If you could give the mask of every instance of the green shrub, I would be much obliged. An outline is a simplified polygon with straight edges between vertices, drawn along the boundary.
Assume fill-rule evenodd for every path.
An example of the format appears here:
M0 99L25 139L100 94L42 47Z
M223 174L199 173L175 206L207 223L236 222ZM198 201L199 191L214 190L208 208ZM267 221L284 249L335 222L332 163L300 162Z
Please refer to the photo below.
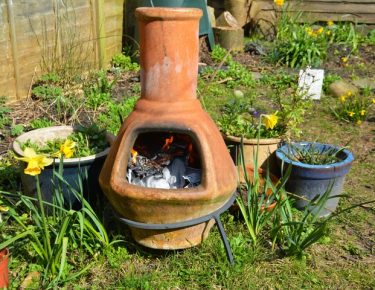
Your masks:
M271 54L271 60L279 64L284 64L292 68L296 67L319 66L326 56L326 52L328 47L328 39L325 28L320 27L313 28L307 25L303 25L294 23L283 22L278 27L277 35L274 44L274 48Z

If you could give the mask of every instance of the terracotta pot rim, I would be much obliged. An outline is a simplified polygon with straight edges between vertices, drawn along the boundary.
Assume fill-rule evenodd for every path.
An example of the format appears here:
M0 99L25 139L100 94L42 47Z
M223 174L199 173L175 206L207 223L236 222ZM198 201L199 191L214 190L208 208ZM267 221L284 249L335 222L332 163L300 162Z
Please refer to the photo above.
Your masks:
M43 132L51 131L72 132L74 131L74 126L68 126L62 125L64 126L54 126L42 128L37 129L29 131L21 135L14 140L12 144L12 148L15 153L19 156L23 157L24 155L19 143L24 142L31 138L27 138L34 133L38 133L43 134ZM107 147L106 149L94 155L83 157L64 159L63 163L66 165L71 165L81 163L79 164L90 162L93 160L106 156L109 153L110 147ZM106 131L106 137L107 141L111 146L116 137L112 134ZM54 158L54 163L59 164L61 159Z
M197 8L184 8L180 7L176 8L164 7L141 7L136 9L135 14L138 19L146 20L164 20L162 21L171 20L190 20L199 19L203 14L201 10Z
M277 144L281 143L282 139L280 138L260 138L259 141L259 145L273 144ZM241 139L242 138L229 135L227 135L223 134L224 139L228 141L231 141L241 143ZM257 145L258 143L258 139L254 138L251 139L243 138L243 143L246 145Z

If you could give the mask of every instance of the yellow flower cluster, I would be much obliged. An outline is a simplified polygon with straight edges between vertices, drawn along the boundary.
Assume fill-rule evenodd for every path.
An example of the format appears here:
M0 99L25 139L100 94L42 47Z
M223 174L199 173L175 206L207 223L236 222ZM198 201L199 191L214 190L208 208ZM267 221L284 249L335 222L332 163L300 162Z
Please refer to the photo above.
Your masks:
M332 27L334 24L334 22L330 20L328 21L327 22L327 26Z
M272 130L276 125L278 121L277 112L273 113L275 114L267 115L263 115L262 123L264 124L267 130L270 129Z
M28 147L23 150L23 157L16 157L16 159L27 163L27 165L24 171L25 174L33 176L39 175L44 168L45 167L51 165L54 159L49 158L45 155L41 154L37 154L34 149ZM71 140L67 139L60 147L60 150L52 155L52 157L56 157L61 158L62 155L67 158L71 158L74 153L74 148L77 144Z
M322 34L324 30L324 28L322 27L320 27L316 29L314 29L310 27L309 26L306 30L306 32L309 36L316 37Z
M352 91L347 91L346 95L342 95L339 97L340 101L340 102L344 103L346 101L347 97L351 97L353 95Z
M282 7L284 3L284 0L274 0L275 5L279 7Z

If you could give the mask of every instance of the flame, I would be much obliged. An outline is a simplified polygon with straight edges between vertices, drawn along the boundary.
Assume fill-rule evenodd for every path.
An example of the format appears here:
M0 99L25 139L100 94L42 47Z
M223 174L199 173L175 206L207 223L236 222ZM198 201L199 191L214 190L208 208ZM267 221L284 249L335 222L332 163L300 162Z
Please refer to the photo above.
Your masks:
M174 137L175 136L171 136L168 138L166 138L165 143L162 148L163 151L164 149L164 151L169 149L170 145L173 143Z
M192 156L193 154L192 155L193 151L193 144L190 142L188 145L187 149L189 154L188 155L188 163L190 164L194 163L194 157Z
M133 164L136 164L136 158L138 154L138 152L136 150L132 149L131 152L132 160Z

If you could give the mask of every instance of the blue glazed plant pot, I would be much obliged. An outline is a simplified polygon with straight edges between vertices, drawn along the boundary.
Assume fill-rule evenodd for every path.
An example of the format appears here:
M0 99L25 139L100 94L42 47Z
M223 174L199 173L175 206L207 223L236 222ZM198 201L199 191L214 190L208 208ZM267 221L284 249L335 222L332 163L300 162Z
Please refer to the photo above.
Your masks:
M105 150L94 155L80 158L71 158L63 160L63 170L62 177L71 187L80 193L79 177L81 178L84 197L93 205L97 202L101 194L98 178L105 159L109 151L109 147L115 138L112 134L106 133L106 138L109 145ZM80 203L72 191L54 175L54 171L59 172L60 163L60 159L55 159L51 165L44 168L39 176L39 181L43 200L47 202L52 202L54 191L59 183L64 197L64 204L68 209L71 205L74 209L80 207ZM46 141L58 138L63 139L67 137L74 131L74 127L70 126L56 126L33 130L20 135L13 143L13 150L19 156L24 156L20 145L28 140L38 144L44 144ZM27 164L21 161L21 179L23 187L23 192L27 195L32 196L36 196L36 181L34 176L26 175L23 171Z
M312 146L321 152L325 152L331 149L340 149L333 145L309 142L300 142L296 143L292 143L292 148L288 143L276 150L276 156L278 164L284 173L291 165L291 172L288 180L286 184L286 190L302 198L297 199L295 205L297 209L303 210L308 205L310 200L313 200L317 195L322 196L327 190L331 189L329 196L322 210L319 213L317 207L312 207L312 211L320 217L328 216L336 209L339 201L339 197L333 197L342 193L345 176L349 172L354 158L351 152L345 149L336 155L340 161L335 163L323 165L313 165L300 162L296 160L292 160L288 157L294 156L293 147L303 150L305 148Z

